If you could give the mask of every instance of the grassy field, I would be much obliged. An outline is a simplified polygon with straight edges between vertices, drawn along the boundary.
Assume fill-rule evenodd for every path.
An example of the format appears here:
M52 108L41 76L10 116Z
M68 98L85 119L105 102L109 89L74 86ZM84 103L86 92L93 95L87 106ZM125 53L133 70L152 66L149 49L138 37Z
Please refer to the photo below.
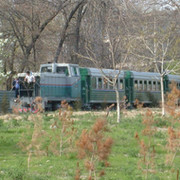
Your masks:
M71 148L66 145L62 155L56 155L48 149L46 148L52 139L52 137L57 138L58 135L52 131L51 126L58 118L57 111L56 113L46 114L41 114L41 118L31 114L13 115L0 116L0 179L9 180L63 180L65 179L70 180L75 178L77 161L80 163L81 175L81 179L87 179L87 172L84 167L83 161L78 159L75 143L79 137L83 129L90 129L98 118L106 119L102 116L106 113L100 112L74 112L71 118L74 122L73 126L76 130L76 133L73 138L71 144ZM171 125L169 118L162 119L158 113L154 113L154 124L151 126L156 130L154 134L149 137L143 134L143 130L145 126L142 122L143 117L142 112L144 113L146 110L139 112L138 109L122 114L122 119L120 124L116 124L116 113L112 111L107 119L108 123L108 130L104 136L111 137L114 143L108 160L111 165L105 169L105 175L97 179L108 180L140 180L144 179L161 180L173 179L177 180L177 172L180 165L180 153L178 148L175 158L171 164L166 164L166 158L169 153L166 148L168 135L167 127ZM34 124L34 121L38 121L38 119L42 119L38 130L46 133L41 136L37 136L36 141L39 137L37 144L42 142L41 147L45 152L36 156L32 149L23 151L18 144L21 142L25 142L26 146L31 142ZM147 143L147 147L155 149L153 156L151 158L150 149L146 149L146 157L150 160L149 164L143 164L142 148L135 137L136 132L139 135L140 139ZM98 163L97 172L103 168L104 168L102 163ZM179 124L175 122L175 128L179 128ZM29 169L28 166L28 154L29 156ZM143 169L140 169L140 164ZM51 138L48 137L50 133Z

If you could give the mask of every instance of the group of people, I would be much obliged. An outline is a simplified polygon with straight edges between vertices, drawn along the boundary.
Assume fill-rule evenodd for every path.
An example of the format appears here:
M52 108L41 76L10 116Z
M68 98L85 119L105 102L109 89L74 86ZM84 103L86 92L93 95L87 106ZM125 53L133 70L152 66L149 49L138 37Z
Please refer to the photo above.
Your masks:
M27 70L26 75L24 79L25 85L27 90L32 89L33 89L34 84L35 82L35 78L33 74L32 73L31 74L29 70L28 72ZM19 98L20 92L20 83L21 83L18 77L16 77L13 82L13 90L15 90L15 98ZM30 98L32 96L32 92L30 91L29 90L29 94Z

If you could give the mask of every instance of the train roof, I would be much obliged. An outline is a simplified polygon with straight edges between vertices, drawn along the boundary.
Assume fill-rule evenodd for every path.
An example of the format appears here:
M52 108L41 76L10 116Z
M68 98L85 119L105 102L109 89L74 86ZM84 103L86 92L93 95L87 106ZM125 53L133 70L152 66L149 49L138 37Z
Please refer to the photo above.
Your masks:
M89 75L94 76L102 76L102 72L108 76L114 76L118 74L120 71L120 75L118 76L122 77L125 75L123 74L127 71L121 70L122 71L110 69L101 69L101 70L97 68L87 68L88 70ZM156 80L160 80L160 75L159 73L149 72L144 72L128 71L132 73L131 74L133 78L145 80L145 79Z
M102 71L105 75L110 76L114 76L116 75L120 72L119 76L122 77L125 75L123 74L127 71L121 70L122 71L110 69L101 69L101 70L97 68L85 68L89 70L88 71L89 75L94 76L102 76ZM141 72L133 71L129 71L134 79L143 80L149 80L147 79L151 80L160 81L160 74L156 72ZM167 75L170 81L175 81L180 82L180 76L176 75Z
M169 80L171 81L175 80L173 81L180 82L180 76L178 75L168 75Z
M42 67L46 66L50 65L49 66L53 64L57 66L80 66L78 64L74 64L66 63L45 63L47 64L43 64L39 65Z
M38 72L31 72L33 76L34 74L35 77L40 76L40 73ZM17 76L20 77L25 77L26 75L26 73L18 73Z
M124 76L124 71L115 70L111 69L105 69L91 68L87 68L89 75L94 76L102 76L103 72L106 76L114 76L118 74L119 72L119 76L122 77Z
M143 80L148 80L146 79L153 80L160 80L160 74L159 73L151 72L141 72L131 71L133 78Z

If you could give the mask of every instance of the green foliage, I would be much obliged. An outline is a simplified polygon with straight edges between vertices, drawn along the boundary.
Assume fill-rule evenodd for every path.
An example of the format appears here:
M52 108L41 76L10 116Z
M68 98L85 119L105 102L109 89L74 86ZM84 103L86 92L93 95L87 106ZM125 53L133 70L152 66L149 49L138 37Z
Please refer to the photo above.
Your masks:
M12 121L12 125L15 127L19 126L20 125L18 121L19 120L13 119Z
M5 168L1 169L0 178L6 180L4 179L9 180L23 180L27 179L25 178L27 173L27 169L25 168L23 160L21 158L17 161L19 162L16 164L17 165L9 168Z
M43 118L43 120L48 122L49 121L54 117L52 116L48 116L45 114Z
M7 173L10 178L11 176L13 180L23 180L25 176L26 170L25 172L24 168L20 167L22 168L17 167L19 168L15 168L9 169Z
M162 118L162 116L156 116L154 120L157 127L168 127L170 124L169 120L166 118Z

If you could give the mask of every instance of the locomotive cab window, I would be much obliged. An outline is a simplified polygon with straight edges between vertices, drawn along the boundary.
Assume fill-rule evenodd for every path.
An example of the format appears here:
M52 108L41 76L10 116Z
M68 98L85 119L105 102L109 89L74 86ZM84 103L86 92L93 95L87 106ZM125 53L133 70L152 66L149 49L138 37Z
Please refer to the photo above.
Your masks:
M64 66L65 67L61 66L59 67L57 67L56 70L57 73L60 74L67 76L69 76L69 74L68 67Z
M79 71L77 67L71 67L72 76L79 76Z
M52 72L52 66L46 66L41 68L41 73L48 72Z

